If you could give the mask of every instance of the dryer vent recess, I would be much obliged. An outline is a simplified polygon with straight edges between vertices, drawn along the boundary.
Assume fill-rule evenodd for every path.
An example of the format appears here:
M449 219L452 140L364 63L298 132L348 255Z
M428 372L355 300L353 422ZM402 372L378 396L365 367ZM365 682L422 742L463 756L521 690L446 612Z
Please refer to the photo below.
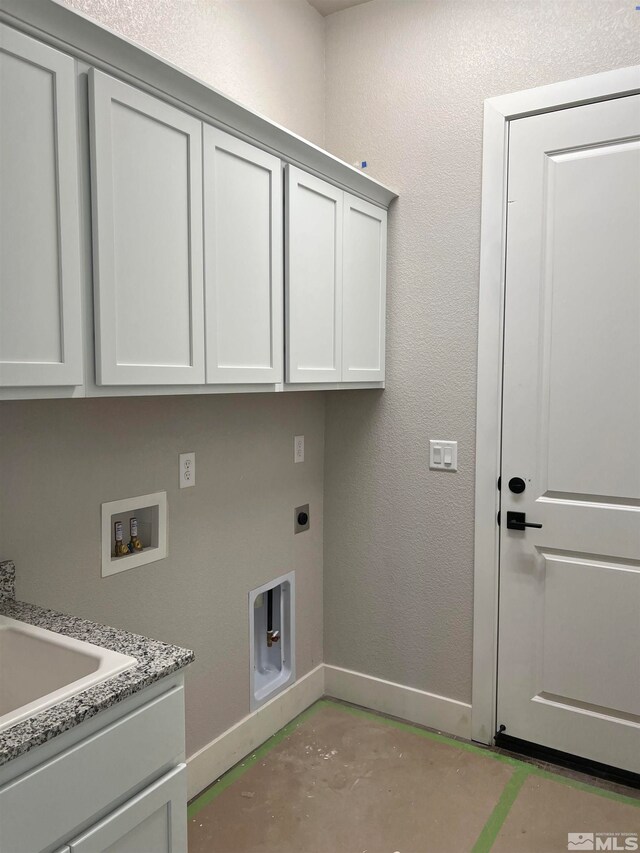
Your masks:
M292 572L249 592L250 662L250 695L251 711L255 709L290 685L295 679L295 573Z

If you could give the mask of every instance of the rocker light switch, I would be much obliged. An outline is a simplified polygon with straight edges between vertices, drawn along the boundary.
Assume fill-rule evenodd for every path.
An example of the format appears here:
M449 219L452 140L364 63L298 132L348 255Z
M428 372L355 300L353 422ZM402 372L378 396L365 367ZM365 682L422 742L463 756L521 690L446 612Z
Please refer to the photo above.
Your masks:
M430 459L429 468L436 470L440 470L457 471L457 442L453 441L430 440Z

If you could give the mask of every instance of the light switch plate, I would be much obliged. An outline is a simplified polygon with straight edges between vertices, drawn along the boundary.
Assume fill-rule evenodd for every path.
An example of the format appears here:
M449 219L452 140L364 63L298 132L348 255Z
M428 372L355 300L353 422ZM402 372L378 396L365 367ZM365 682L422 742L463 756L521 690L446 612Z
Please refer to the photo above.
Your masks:
M457 441L430 440L430 453L429 468L436 470L442 470L457 471Z
M304 462L304 435L299 435L294 437L294 462L297 463Z

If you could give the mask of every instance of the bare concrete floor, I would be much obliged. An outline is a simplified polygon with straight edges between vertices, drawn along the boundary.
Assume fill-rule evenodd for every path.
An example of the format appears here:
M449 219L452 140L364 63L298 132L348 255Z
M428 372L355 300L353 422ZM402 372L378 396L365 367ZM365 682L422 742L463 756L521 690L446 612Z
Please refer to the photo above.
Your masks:
M616 792L586 785L575 776L555 775L530 764L324 699L199 796L189 807L189 853L429 853L478 853L491 850L502 853L564 853L569 849L596 849L568 839L568 833L622 833L608 849L624 851L628 832L640 835L640 792L617 787Z

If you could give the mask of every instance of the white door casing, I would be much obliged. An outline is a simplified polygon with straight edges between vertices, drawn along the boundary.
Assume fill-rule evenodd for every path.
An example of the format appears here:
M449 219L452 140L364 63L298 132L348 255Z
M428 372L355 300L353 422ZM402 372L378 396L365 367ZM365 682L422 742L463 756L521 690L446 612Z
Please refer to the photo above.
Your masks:
M385 317L386 295L387 227L387 211L345 192L344 196L343 287L342 312L342 381L383 381L385 377Z
M199 120L151 96L92 68L89 75L91 137L96 353L97 384L107 385L200 384L205 381L202 226L202 126Z
M283 380L283 222L282 164L278 158L209 125L204 125L204 182L205 314L207 383L277 383Z
M287 382L340 382L342 373L342 331L343 191L328 183L288 164L286 171L286 232L285 286L287 342L286 346Z
M70 386L83 384L80 266L80 244L75 60L69 56L0 24L0 214L2 242L0 249L0 386Z
M474 573L474 621L472 719L472 737L480 742L491 743L496 729L499 549L499 529L495 521L501 503L496 481L500 471L502 392L502 358L507 202L507 162L510 123L516 119L640 93L640 66L633 66L485 100L483 159L477 404Z

